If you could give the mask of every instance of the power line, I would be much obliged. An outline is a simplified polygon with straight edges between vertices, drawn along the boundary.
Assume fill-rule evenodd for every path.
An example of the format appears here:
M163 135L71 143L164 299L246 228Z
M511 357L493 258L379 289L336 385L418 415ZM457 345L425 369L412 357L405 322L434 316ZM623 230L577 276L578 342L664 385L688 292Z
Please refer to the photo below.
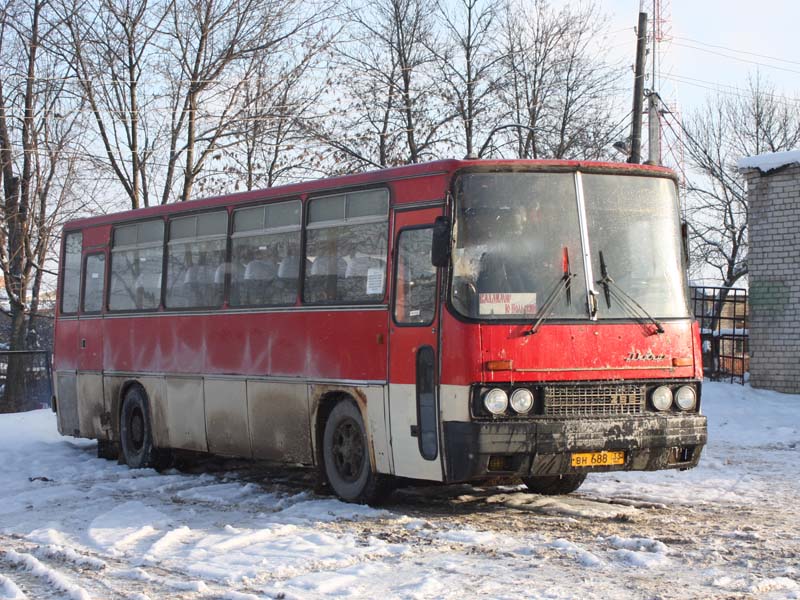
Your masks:
M778 70L794 74L800 75L800 70L792 69L788 68L739 57L709 49L687 44L683 44L678 42L673 42L674 45L685 48L692 49L718 56L741 62Z
M601 145L605 145L611 142L616 138L623 134L625 129L628 125L626 122L631 115L632 115L633 111L631 110L615 125L609 129L610 132L614 132L606 136Z
M745 191L744 186L726 173L723 166L718 164L709 154L705 147L697 141L685 127L682 122L675 118L672 114L667 112L664 116L669 115L675 122L689 141L693 144L694 149L688 148L685 144L680 136L678 136L679 143L683 144L685 148L691 152L698 152L704 156L713 167L712 172L724 182L727 178L730 184L737 189L743 194ZM665 117L665 122L669 123Z
M715 92L721 94L747 99L749 97L742 88L731 85L681 75L671 74L661 76L662 78ZM776 102L784 104L788 107L797 109L796 108L800 107L800 99L795 99L777 94L762 91L760 93Z
M746 51L709 43L694 39L677 36L673 36L673 39L678 39L701 45L746 55L759 57L789 64L800 65L800 61L796 61L773 56Z

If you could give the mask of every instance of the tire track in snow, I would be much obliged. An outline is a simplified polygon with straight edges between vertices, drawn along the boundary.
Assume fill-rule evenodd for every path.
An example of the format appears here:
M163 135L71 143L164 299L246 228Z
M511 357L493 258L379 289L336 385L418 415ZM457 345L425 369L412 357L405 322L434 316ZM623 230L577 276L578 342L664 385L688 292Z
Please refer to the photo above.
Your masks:
M13 550L0 550L0 560L9 564L19 569L30 572L31 575L49 583L57 590L64 591L71 600L92 600L92 596L82 587L72 582L61 572L45 565L34 556L26 553L19 553Z
M27 600L27 596L23 593L13 580L0 574L0 600Z
M130 556L102 556L83 549L77 549L62 545L35 543L15 535L11 536L0 534L0 569L6 565L12 568L15 580L27 594L17 598L12 595L8 599L0 592L0 600L61 600L66 597L77 598L64 589L55 585L46 577L42 577L42 569L37 572L19 566L15 560L4 560L3 552L10 547L15 556L25 556L38 561L46 571L56 574L66 581L78 579L88 598L95 600L186 600L209 597L216 599L227 597L232 592L229 585L217 582L200 580L181 569L169 567L162 562L141 567L131 567ZM243 582L237 589L242 598L264 597L262 592Z

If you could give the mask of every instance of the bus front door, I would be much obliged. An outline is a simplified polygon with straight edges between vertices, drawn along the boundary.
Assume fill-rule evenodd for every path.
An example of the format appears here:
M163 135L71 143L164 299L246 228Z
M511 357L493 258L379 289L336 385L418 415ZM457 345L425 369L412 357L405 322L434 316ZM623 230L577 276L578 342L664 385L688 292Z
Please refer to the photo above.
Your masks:
M390 320L389 371L389 409L394 475L440 481L443 477L439 433L438 381L438 352L437 271L431 264L432 223L441 213L441 208L395 212L393 294Z

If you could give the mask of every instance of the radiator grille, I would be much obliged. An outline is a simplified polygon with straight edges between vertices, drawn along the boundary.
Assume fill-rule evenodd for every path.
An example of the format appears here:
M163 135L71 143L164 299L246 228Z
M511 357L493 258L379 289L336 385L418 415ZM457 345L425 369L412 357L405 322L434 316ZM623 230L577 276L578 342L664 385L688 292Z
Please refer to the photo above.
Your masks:
M641 414L645 409L645 386L622 384L616 385L607 385L577 386L544 386L544 414L548 416L567 417L628 415Z

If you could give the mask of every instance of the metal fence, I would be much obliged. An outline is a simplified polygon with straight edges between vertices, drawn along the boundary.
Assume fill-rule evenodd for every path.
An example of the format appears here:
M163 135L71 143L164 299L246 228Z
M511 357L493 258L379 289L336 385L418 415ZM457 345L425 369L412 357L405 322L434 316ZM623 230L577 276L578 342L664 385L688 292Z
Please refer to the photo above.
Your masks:
M702 345L704 375L710 379L744 383L749 370L748 325L748 294L746 289L706 286L692 287L692 306L694 314L699 323Z
M52 397L51 352L42 350L32 351L16 351L0 350L0 396L5 407L20 410L28 410L50 406Z

